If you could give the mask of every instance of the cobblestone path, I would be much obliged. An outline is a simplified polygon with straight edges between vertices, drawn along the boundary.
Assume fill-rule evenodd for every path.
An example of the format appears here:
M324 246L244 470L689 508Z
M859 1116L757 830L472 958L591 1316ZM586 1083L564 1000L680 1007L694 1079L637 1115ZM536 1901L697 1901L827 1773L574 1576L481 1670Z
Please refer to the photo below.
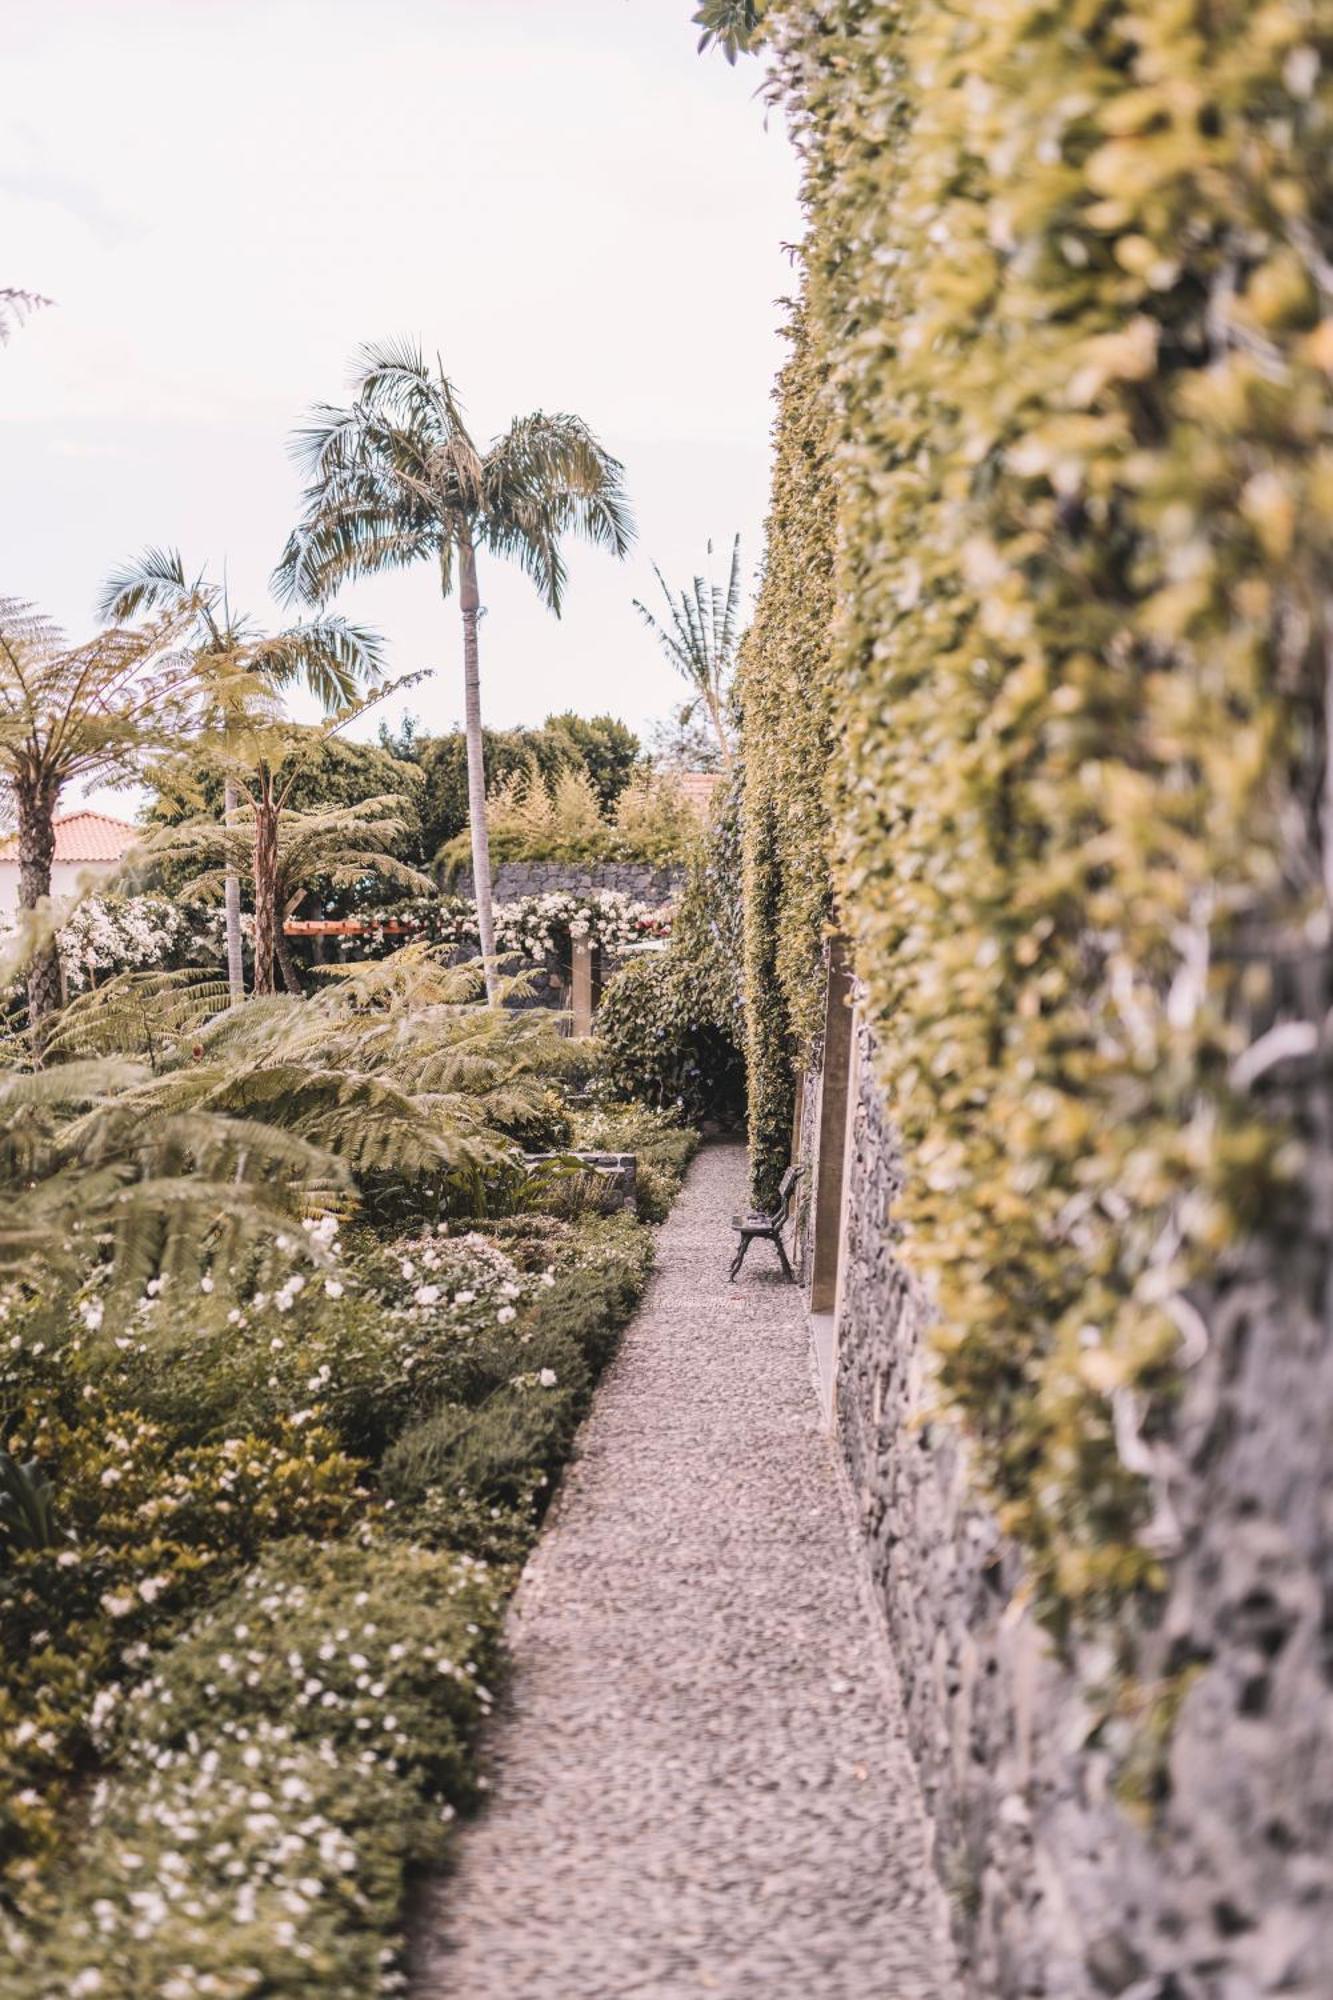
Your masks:
M736 1286L727 1285L731 1212L745 1205L744 1153L732 1146L704 1149L660 1238L657 1276L599 1392L554 1511L521 1585L512 1615L513 1683L493 1729L491 1803L459 1836L456 1869L426 1896L417 1933L415 2000L677 2000L703 1995L770 2000L953 2000L941 1897L927 1861L926 1827L899 1724L894 1676L861 1584L830 1440L820 1432L798 1292L778 1282L770 1248L756 1245Z

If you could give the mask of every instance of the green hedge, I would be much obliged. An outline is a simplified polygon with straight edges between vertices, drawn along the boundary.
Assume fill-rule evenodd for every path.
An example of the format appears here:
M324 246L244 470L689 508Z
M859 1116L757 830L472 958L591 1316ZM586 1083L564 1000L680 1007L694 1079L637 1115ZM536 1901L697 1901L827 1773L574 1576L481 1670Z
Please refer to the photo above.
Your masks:
M771 1207L790 1157L795 1076L821 1020L823 950L831 903L830 757L831 753L834 499L823 366L812 346L806 314L797 312L789 328L793 351L778 380L773 496L768 521L762 590L741 654L739 687L743 724L744 815L743 854L747 1082L753 1195L760 1207Z
M778 0L764 12L771 59L805 159L808 366L826 375L837 550L824 799L833 798L835 888L907 1161L905 1257L939 1297L943 1386L969 1422L1005 1526L1025 1541L1042 1609L1053 1622L1110 1608L1158 1575L1140 1540L1146 1497L1115 1446L1112 1399L1137 1424L1168 1394L1187 1296L1299 1173L1300 1159L1229 1077L1228 1063L1275 1018L1274 950L1295 952L1324 907L1319 845L1333 480L1330 131L1333 21L1296 0L1211 5L946 8L925 0ZM810 963L812 900L799 872L818 820L813 776L783 763L793 661L823 659L784 567L808 466L780 449L769 563L745 692L746 762L761 777L752 827L751 1076L760 1175L775 1162L792 1043L800 1055L813 980L778 963L784 949ZM796 437L802 398L787 380L780 446Z
M631 961L609 981L595 1023L599 1049L598 1084L609 1096L672 1111L691 1124L739 1125L745 1116L744 1015L741 977L743 909L741 888L742 790L735 776L714 802L706 839L695 846L668 948L662 953Z

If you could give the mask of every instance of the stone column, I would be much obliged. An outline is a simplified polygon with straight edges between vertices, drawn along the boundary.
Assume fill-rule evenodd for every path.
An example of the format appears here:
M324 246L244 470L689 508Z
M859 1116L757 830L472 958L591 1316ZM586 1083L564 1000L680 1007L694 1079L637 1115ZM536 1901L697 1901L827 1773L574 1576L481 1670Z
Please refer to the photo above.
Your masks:
M593 1011L592 947L587 940L572 940L572 996L573 1032L575 1036L591 1035Z

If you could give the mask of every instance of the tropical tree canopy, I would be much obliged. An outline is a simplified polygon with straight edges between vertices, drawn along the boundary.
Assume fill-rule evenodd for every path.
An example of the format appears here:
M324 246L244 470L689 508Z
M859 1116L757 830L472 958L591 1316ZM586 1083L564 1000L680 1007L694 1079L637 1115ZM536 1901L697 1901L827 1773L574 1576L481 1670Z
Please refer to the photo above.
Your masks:
M697 48L702 52L713 46L720 48L728 63L734 65L738 54L752 52L763 38L763 24L767 0L704 0L691 19L702 29Z
M518 419L483 451L465 425L459 399L438 358L432 371L418 347L407 342L363 349L351 407L317 406L310 423L297 434L296 449L309 475L302 513L275 574L283 595L321 604L347 580L431 558L437 564L443 596L458 587L463 636L469 819L478 920L489 1000L498 1001L480 699L478 551L515 561L532 577L548 607L558 616L566 577L562 543L569 533L623 556L633 532L620 466L578 416L538 412Z
M189 582L180 550L150 548L107 581L100 605L104 617L129 618L144 610L193 613L192 646L196 673L206 686L212 721L225 737L251 724L257 712L267 713L271 695L298 682L304 684L326 710L345 709L365 683L380 676L380 642L375 634L330 615L267 634L251 618L233 611L225 587L210 583L203 572ZM227 870L225 897L229 992L233 1005L244 997L238 868ZM265 824L254 818L251 871L255 881L257 910L263 898ZM271 955L266 934L257 940L255 963L256 991L271 990ZM229 767L223 771L223 814L229 819L239 806L235 775Z
M689 588L673 594L658 566L653 568L668 608L669 620L664 625L642 601L634 600L636 610L658 640L668 658L695 692L692 700L686 704L680 720L686 724L698 703L706 710L725 764L730 765L732 750L725 723L725 710L739 646L742 585L739 533L733 539L728 578L724 587L696 573ZM707 555L713 556L712 540L707 543Z
M452 588L459 552L467 548L515 561L531 576L548 607L559 614L566 575L561 544L569 533L623 556L634 534L619 465L577 415L538 412L517 419L484 450L475 443L465 423L461 403L439 360L432 372L418 346L406 342L364 347L351 407L316 406L309 423L296 433L295 452L310 477L300 521L290 536L275 576L286 598L322 604L347 581L431 557L438 563L445 593Z
M410 836L411 802L393 793L356 802L302 811L283 806L277 811L273 871L276 954L288 991L298 995L303 987L280 926L293 915L309 890L317 884L331 889L358 888L370 876L412 893L430 895L435 892L435 880L397 858L394 850ZM249 864L255 842L256 806L249 798L228 825L204 816L164 830L147 846L150 856L189 871L181 894L207 902L222 895L228 874Z
M201 671L218 671L218 698L226 698L227 684L222 672L235 677L249 674L276 691L303 684L327 711L353 702L361 688L380 677L382 650L379 636L336 615L300 622L272 634L261 630L251 615L234 611L225 587L209 581L204 570L189 580L179 549L149 548L106 580L99 602L100 616L123 620L145 613L192 613L191 647Z
M184 731L197 714L198 694L182 644L197 607L190 599L139 626L119 625L73 647L55 625L26 602L0 598L0 810L13 810L18 826L20 910L33 912L50 893L55 816L63 789L74 779L89 781L127 775L155 743ZM60 1004L59 960L50 940L32 955L28 968L29 1012L34 1024Z

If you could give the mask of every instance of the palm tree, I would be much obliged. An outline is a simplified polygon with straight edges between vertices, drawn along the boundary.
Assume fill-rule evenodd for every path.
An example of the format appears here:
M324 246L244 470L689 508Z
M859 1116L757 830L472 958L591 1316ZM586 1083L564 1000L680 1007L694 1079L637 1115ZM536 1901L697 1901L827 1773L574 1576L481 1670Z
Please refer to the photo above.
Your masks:
M734 537L726 589L696 574L690 588L673 595L657 565L653 568L670 613L670 627L664 626L641 601L634 599L635 608L659 641L668 658L696 692L680 716L686 723L701 701L708 713L726 768L731 769L734 752L724 724L724 707L734 669L740 634L739 618L741 594L740 534ZM707 555L713 556L712 539L707 544Z
M150 548L107 581L98 610L103 617L123 619L148 609L169 612L188 603L194 610L193 651L196 669L208 681L216 716L224 731L243 722L240 710L252 681L274 690L302 681L326 711L350 703L361 684L379 673L379 638L336 617L295 625L275 634L260 633L247 615L233 613L225 588L209 583L203 572L189 583L179 550ZM233 866L227 872L224 899L229 990L232 1006L244 999L239 875ZM229 823L240 807L240 793L230 773L224 781L224 821Z
M51 622L21 600L0 599L0 793L9 796L18 817L19 911L34 912L50 897L55 815L63 788L72 781L126 775L154 743L184 728L196 693L180 644L195 614L194 600L188 599L142 626L117 626L74 648ZM60 967L53 934L36 940L27 961L29 1024L35 1028L60 1005Z
M317 406L295 446L310 475L302 515L284 550L274 581L283 597L321 604L347 580L427 559L437 562L443 597L448 598L457 582L462 617L469 812L476 901L488 1000L495 1005L498 995L485 806L486 790L480 708L478 550L520 563L557 617L566 575L560 544L570 532L623 557L634 534L620 466L576 415L535 413L518 419L483 452L468 432L456 391L438 360L431 370L418 347L403 343L363 348L351 407Z

